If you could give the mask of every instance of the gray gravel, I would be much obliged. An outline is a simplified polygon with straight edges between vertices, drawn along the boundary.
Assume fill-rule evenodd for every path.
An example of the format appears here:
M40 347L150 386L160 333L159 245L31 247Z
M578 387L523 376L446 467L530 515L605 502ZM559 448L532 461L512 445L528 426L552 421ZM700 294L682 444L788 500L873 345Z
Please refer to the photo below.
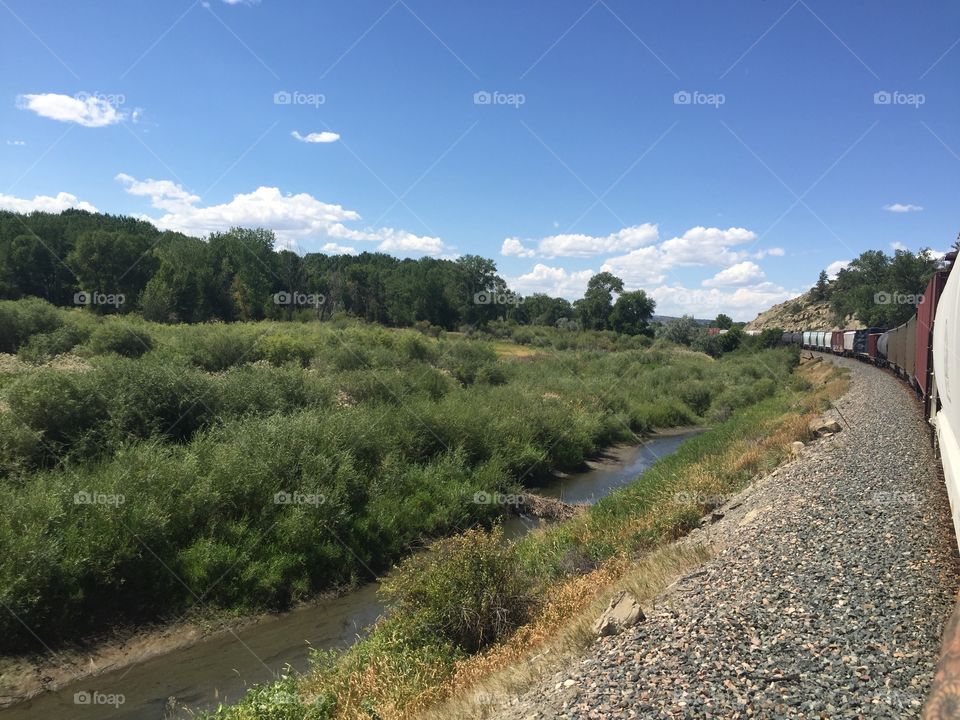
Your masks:
M586 656L491 714L500 720L563 718L903 718L919 716L939 653L941 631L950 615L960 575L946 494L929 443L929 434L911 390L891 375L853 360L833 360L852 369L853 388L837 405L850 427L805 447L800 456L729 502L722 520L698 532L692 540L708 540L721 550L701 570L674 584L648 613L646 622L618 636L598 640Z

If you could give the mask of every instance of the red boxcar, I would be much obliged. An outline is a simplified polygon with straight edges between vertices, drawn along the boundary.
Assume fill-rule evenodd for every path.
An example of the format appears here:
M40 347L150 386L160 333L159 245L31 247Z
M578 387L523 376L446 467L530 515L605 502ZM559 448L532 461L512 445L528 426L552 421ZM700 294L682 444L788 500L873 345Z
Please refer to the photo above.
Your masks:
M831 342L831 349L835 354L842 355L844 351L843 342L844 330L832 331Z
M876 362L877 358L877 343L882 333L872 333L868 335L867 342L867 354L872 361Z
M931 355L936 308L949 275L949 271L937 271L931 279L924 293L917 309L916 343L915 350L915 378L920 392L926 404L931 388Z

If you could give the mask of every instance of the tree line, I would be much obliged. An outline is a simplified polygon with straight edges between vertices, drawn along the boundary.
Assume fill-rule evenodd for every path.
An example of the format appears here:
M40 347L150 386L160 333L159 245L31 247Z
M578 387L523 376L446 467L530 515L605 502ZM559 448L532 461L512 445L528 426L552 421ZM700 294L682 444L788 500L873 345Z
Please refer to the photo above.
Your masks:
M878 250L866 251L856 258L831 281L823 270L811 292L812 299L829 302L836 324L842 327L848 317L853 316L867 326L892 328L905 322L916 313L922 294L934 272L940 267L940 261L928 248L915 253L898 249L891 257Z
M497 319L526 324L613 330L628 334L648 333L655 302L643 291L625 291L622 280L605 272L592 277L583 298L574 302L540 293L523 297L509 289L492 260L471 254L455 259L399 259L386 254L365 252L355 256L308 253L304 255L276 247L276 237L271 230L236 228L201 238L156 228L151 223L130 217L71 210L58 214L0 212L0 299L38 297L60 306L87 304L96 312L141 312L149 321L186 323L290 318L313 314L320 320L341 312L389 326L408 326L423 323L449 330L482 326Z

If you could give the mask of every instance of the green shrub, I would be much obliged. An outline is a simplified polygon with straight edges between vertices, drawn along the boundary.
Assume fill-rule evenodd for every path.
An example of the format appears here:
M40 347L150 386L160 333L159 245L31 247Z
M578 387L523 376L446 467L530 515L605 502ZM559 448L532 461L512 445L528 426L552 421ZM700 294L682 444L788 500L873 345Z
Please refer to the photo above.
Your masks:
M87 341L91 334L90 328L79 324L68 323L48 333L34 335L21 345L17 355L26 362L39 363L47 361L58 355L69 352L75 347Z
M104 399L100 396L87 373L68 373L51 370L41 370L22 377L12 384L7 393L7 401L14 416L32 430L38 433L42 444L50 458L56 457L75 445L105 419Z
M240 364L254 362L261 358L256 351L257 340L260 333L254 327L247 325L227 325L219 323L193 327L183 333L179 341L178 351L190 362L196 366L211 372L219 372Z
M88 346L94 354L107 354L112 353L130 358L138 358L153 348L153 340L151 334L142 328L137 328L123 321L106 321L93 332L88 342Z
M512 545L506 545L499 529L489 533L477 529L434 543L429 553L415 555L408 559L382 584L381 589L393 611L409 618L415 624L423 628L426 636L447 640L468 651L476 651L504 637L528 618L534 602L533 581L522 569Z
M35 298L16 301L0 301L0 352L13 353L33 335L52 332L63 323L61 312L48 302Z
M308 365L314 353L314 348L308 343L302 339L285 334L268 334L260 337L256 343L255 350L258 356L279 367L292 363L304 368Z

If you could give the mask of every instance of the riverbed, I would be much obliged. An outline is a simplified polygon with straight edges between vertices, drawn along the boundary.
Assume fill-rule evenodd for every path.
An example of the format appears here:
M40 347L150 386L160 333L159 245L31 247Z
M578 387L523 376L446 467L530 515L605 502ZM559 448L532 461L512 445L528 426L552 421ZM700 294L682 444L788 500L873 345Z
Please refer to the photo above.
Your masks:
M238 630L218 632L193 644L64 686L0 711L0 720L174 720L236 702L251 685L268 682L290 670L297 672L308 670L310 649L348 648L379 616L383 609L377 597L377 583L372 583L336 598L322 601L245 626ZM612 447L588 463L586 471L559 475L556 481L535 492L573 504L591 504L635 480L658 459L671 454L698 429L657 435L640 445ZM507 536L517 538L542 524L536 518L513 517L504 524Z

